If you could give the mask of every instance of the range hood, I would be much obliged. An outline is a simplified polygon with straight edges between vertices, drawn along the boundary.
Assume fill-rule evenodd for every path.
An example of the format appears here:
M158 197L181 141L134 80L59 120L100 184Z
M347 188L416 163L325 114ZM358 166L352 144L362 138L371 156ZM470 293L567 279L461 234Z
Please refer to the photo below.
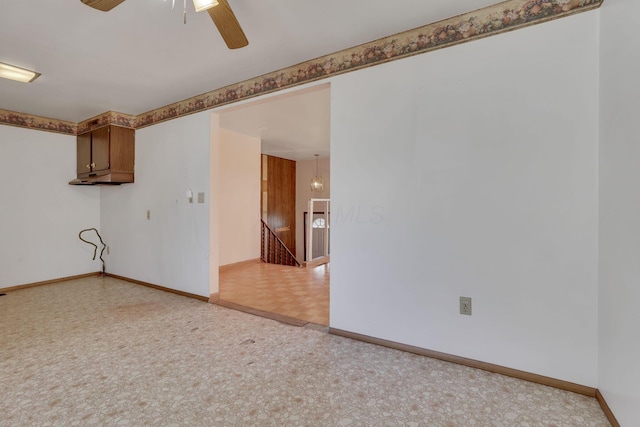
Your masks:
M89 174L89 176L76 178L68 183L71 185L96 185L100 184L107 185L119 185L125 183L133 183L133 174L129 173L122 173L105 171L104 173Z

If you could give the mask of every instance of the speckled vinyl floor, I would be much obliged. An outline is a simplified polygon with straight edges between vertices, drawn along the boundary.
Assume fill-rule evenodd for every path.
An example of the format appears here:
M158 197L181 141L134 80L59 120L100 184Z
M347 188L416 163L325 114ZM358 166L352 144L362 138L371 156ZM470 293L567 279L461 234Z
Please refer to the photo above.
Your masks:
M10 292L0 298L0 426L405 426L608 426L607 422L595 399L490 373L338 337L310 329L289 326L222 307L109 278L90 278Z

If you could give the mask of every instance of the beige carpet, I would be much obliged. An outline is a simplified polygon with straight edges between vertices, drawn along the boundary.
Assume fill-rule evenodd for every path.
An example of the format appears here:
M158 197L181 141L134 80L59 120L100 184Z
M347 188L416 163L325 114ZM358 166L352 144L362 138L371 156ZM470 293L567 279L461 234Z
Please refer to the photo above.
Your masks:
M194 300L113 279L91 278L10 292L0 298L0 426L420 426L609 426L595 399L486 372L287 325Z

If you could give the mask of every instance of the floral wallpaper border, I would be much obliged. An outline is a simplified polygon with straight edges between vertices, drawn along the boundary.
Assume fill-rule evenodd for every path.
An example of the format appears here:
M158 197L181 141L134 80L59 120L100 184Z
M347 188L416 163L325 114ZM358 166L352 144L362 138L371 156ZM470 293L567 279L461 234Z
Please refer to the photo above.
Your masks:
M135 116L110 111L77 124L0 110L0 123L68 134L79 134L107 124L112 124L133 128L141 128L165 121L268 93L341 74L486 37L568 16L600 7L604 0L508 0L497 4L347 49L202 94Z
M6 125L32 129L59 133L76 135L78 126L76 123L64 121L32 115L5 110L0 109L0 125Z
M77 126L77 134L81 134L106 125L115 125L130 128L136 128L136 116L112 111L109 111L81 122Z

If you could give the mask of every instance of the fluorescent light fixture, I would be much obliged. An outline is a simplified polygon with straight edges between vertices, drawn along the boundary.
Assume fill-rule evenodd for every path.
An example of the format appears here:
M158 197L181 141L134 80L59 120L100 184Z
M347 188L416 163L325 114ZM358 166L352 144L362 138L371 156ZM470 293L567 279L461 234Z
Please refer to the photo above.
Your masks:
M17 81L22 82L31 82L37 78L41 74L39 73L0 62L0 77Z
M218 5L218 1L216 0L193 0L194 5L195 9L196 12L200 12L209 9Z

